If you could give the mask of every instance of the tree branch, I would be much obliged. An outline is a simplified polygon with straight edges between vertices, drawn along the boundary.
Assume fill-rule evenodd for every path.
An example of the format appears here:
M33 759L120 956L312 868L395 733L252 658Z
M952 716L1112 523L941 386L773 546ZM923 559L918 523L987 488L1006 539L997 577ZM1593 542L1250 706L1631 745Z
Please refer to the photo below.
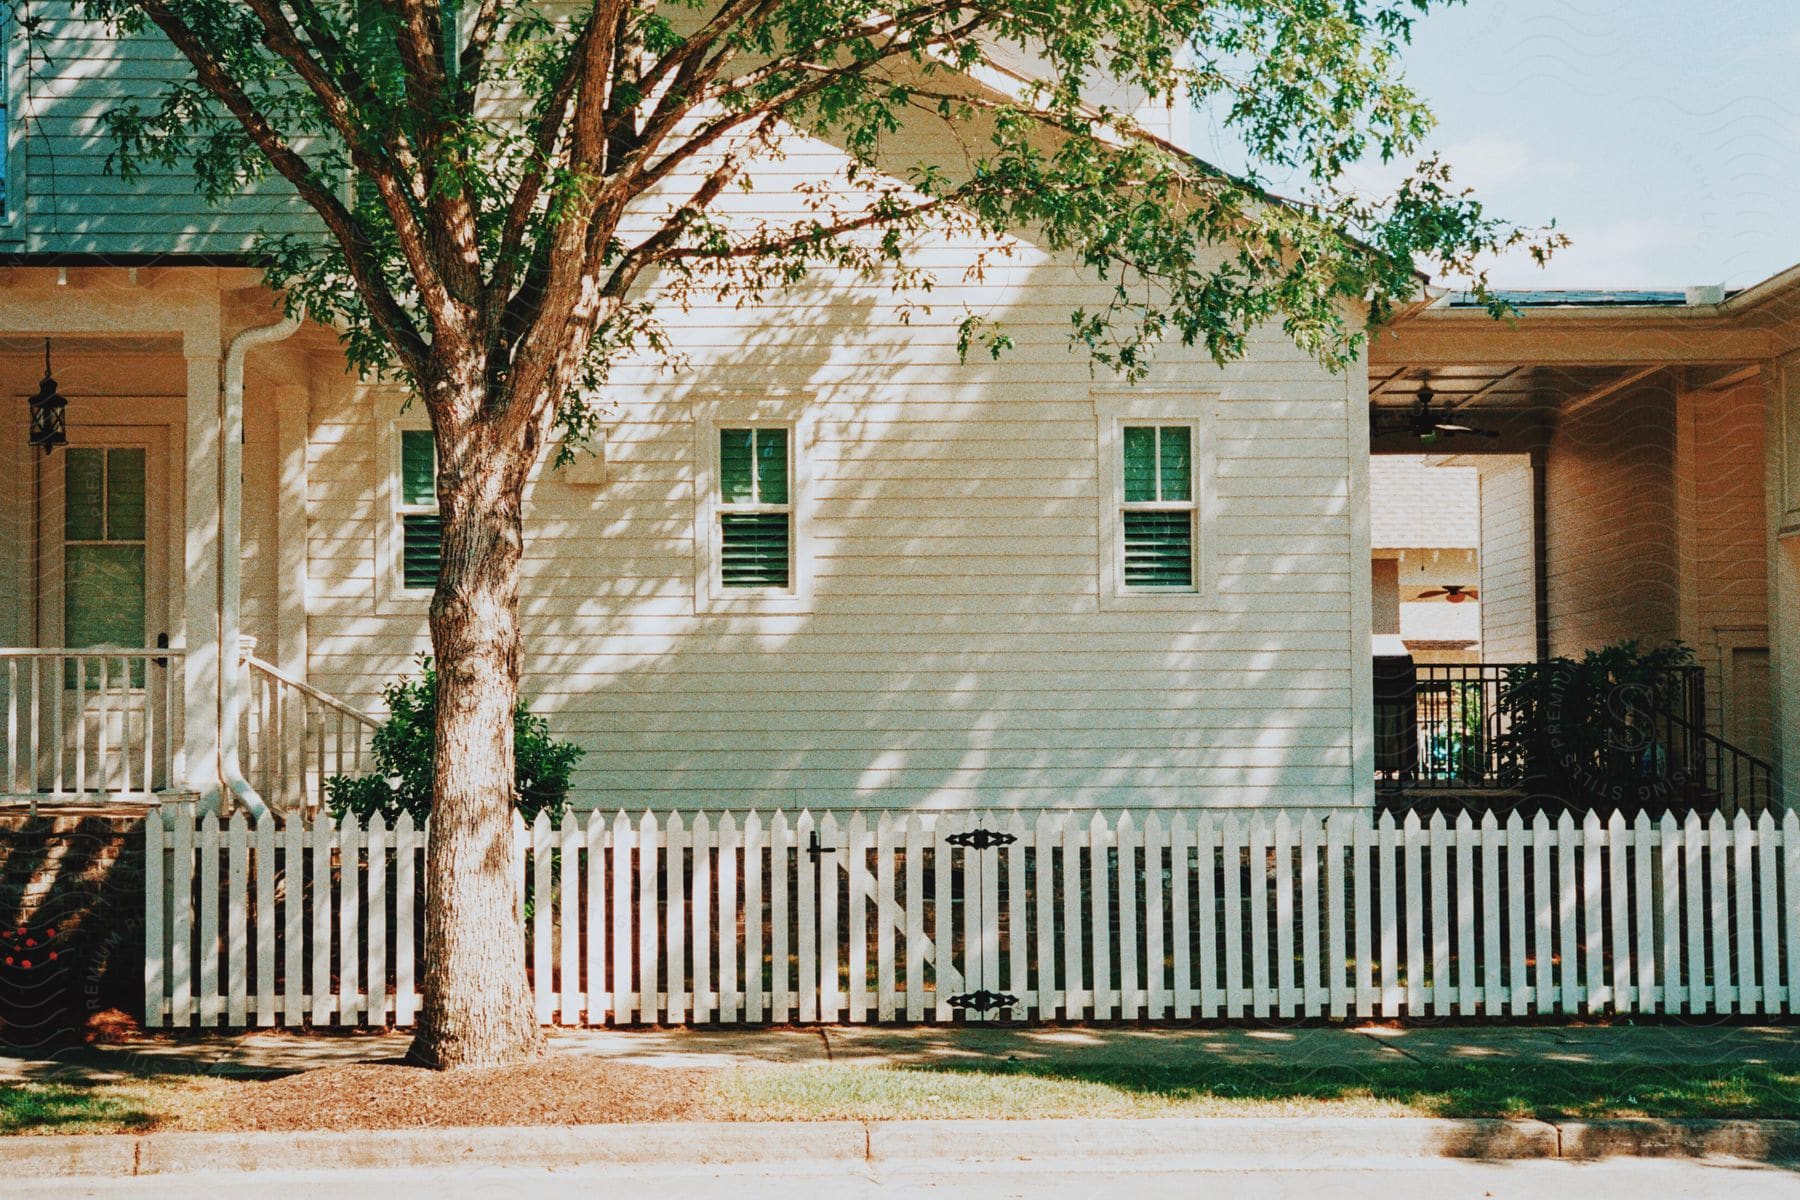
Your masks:
M479 7L469 20L468 38L458 56L456 86L459 110L465 117L472 113L482 77L487 53L499 26L500 0L480 0Z
M192 65L200 82L221 101L272 165L318 214L339 243L350 271L374 320L389 338L407 371L419 375L429 348L407 311L400 305L382 277L364 230L335 194L315 177L309 165L271 124L193 30L160 0L146 0L145 12Z
M398 241L426 301L440 320L453 319L452 301L442 283L440 268L412 205L425 193L428 183L419 177L418 161L401 140L389 144L398 172L375 155L355 124L355 114L338 85L306 49L274 0L245 0L264 27L264 44L291 66L318 99L329 123L343 136L352 162L375 186L393 222ZM194 45L204 51L198 39L162 0L153 0L145 7L160 26L165 26L158 13L187 30Z
M568 63L552 89L534 135L530 162L511 200L503 223L493 279L488 289L490 309L504 309L504 304L493 304L495 298L505 301L510 296L518 275L518 257L546 179L552 169L556 146L561 138L569 107L579 82L586 74L585 56L590 50L594 28L593 15L591 11L589 21L580 31L571 47Z

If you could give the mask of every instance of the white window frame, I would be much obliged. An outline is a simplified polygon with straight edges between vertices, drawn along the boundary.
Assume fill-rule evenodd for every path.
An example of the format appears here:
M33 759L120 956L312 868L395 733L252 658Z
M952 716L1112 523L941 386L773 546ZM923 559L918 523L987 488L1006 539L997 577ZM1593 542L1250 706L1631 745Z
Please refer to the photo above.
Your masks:
M407 514L438 513L438 506L404 505L402 481L402 430L430 430L430 423L421 403L406 404L405 394L394 392L381 396L374 406L377 425L376 536L376 607L380 613L407 614L428 612L432 589L406 588L402 571L403 545L402 518Z
M1099 473L1097 526L1099 531L1098 593L1102 609L1120 611L1192 610L1211 606L1216 596L1216 574L1213 557L1212 514L1215 510L1215 455L1212 433L1217 395L1190 390L1162 389L1130 389L1094 392ZM1125 553L1124 514L1127 509L1146 511L1190 511L1193 524L1192 554L1193 582L1190 588L1127 588L1124 577ZM1191 497L1190 501L1124 502L1124 428L1129 426L1187 427L1191 441Z
M814 573L811 560L810 471L813 444L811 408L805 396L777 394L711 396L693 400L694 453L694 601L696 613L792 613L812 611ZM784 589L724 588L721 576L721 512L780 511L790 514L790 555L789 586ZM788 431L789 485L787 505L723 504L720 494L719 440L722 429L777 428Z

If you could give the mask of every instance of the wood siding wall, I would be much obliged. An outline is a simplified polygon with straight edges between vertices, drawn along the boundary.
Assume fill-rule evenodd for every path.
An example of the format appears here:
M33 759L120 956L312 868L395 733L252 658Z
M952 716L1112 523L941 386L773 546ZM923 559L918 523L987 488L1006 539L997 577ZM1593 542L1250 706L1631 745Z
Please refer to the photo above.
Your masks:
M1259 332L1246 362L1221 371L1201 353L1168 347L1139 391L1202 423L1217 468L1200 504L1202 548L1215 567L1203 594L1141 608L1103 609L1100 585L1115 513L1102 495L1096 401L1111 387L1067 341L1070 311L1107 302L1109 289L1023 242L973 276L982 246L936 240L916 250L941 285L903 321L886 282L825 277L756 306L704 303L665 316L687 366L673 376L646 365L614 372L603 466L573 477L541 470L528 496L526 692L558 733L588 748L575 783L580 804L613 807L1083 805L1344 806L1367 802L1372 784L1352 763L1368 727L1368 568L1365 375L1330 375L1274 331ZM280 492L282 389L305 385L305 671L311 683L375 711L381 686L427 647L424 599L382 576L378 551L395 518L383 499L392 397L348 379L336 354L315 351L299 376L284 372L247 388L245 625L267 658L291 593L277 578L283 506L302 499ZM125 48L62 6L44 11L64 58L14 109L32 134L21 165L27 251L105 253L242 250L255 232L306 219L277 189L253 188L224 213L211 210L181 173L153 175L129 187L105 174L104 111L174 71L173 54L152 38ZM812 604L795 613L702 613L695 597L695 405L720 395L783 397L812 415L809 554ZM797 139L726 207L748 220L807 216L811 200L800 189L842 168L836 149ZM956 326L967 311L999 319L1017 347L998 361L956 358ZM890 147L897 164L944 160L957 149L905 132Z
M41 23L30 49L20 45L10 54L9 118L17 135L10 144L19 160L11 166L18 216L8 234L19 239L4 247L31 253L143 254L152 253L223 254L248 250L259 233L295 232L317 227L284 182L272 179L245 184L227 206L214 208L198 193L191 170L148 168L129 182L107 167L114 145L103 120L108 111L132 100L152 104L170 79L183 77L187 66L159 31L121 37L101 22L80 19L72 2L33 2L31 15ZM24 36L10 23L5 32L13 40Z
M1358 713L1369 704L1354 676L1368 652L1368 548L1352 556L1357 506L1367 505L1366 474L1351 483L1366 399L1360 371L1333 377L1272 330L1258 334L1247 361L1222 371L1199 353L1168 346L1135 399L1202 421L1216 462L1212 494L1200 496L1202 547L1216 565L1216 588L1144 609L1103 609L1101 574L1114 516L1100 494L1096 407L1116 387L1067 344L1070 311L1104 302L1104 291L1023 241L975 280L976 244L935 242L915 257L935 269L940 285L904 323L885 284L825 276L760 305L702 304L667 319L688 367L674 376L646 368L615 371L603 473L590 463L574 478L541 469L528 495L526 690L556 732L588 747L575 783L581 805L675 808L778 803L820 806L1350 805L1363 799L1351 762ZM313 395L309 466L310 681L365 708L425 643L424 601L377 577L378 524L395 520L376 500L385 444L374 397L320 359ZM811 607L793 613L705 613L695 599L695 406L723 397L778 399L811 415L810 486L797 500L810 525ZM842 163L834 149L794 138L785 161L757 174L755 193L734 202L748 215L803 209L796 188ZM966 310L997 318L1017 345L999 360L957 360L954 329Z
M1480 532L1481 654L1489 662L1517 662L1534 660L1537 654L1536 621L1536 560L1531 462L1526 456L1505 456L1484 460L1480 467Z
M1676 524L1674 392L1661 375L1561 416L1548 444L1545 464L1547 495L1545 562L1551 654L1572 656L1626 637L1649 646L1681 636L1680 593Z
M1760 380L1729 388L1685 391L1678 400L1678 486L1681 503L1681 575L1683 582L1683 637L1695 648L1697 660L1707 671L1710 726L1765 758L1772 749L1768 663L1769 619L1764 397Z
M810 805L1351 804L1352 653L1367 654L1367 625L1352 632L1346 385L1273 340L1258 344L1256 361L1228 372L1188 365L1192 404L1216 405L1217 495L1203 500L1203 535L1217 540L1218 592L1163 611L1101 612L1095 419L1087 366L1062 343L1072 290L1062 281L1023 292L1007 319L1020 348L998 364L957 365L948 326L862 316L851 296L796 298L791 309L695 314L693 372L677 383L631 385L607 434L604 487L576 486L543 469L531 490L524 597L528 636L526 690L557 732L589 748L576 782L582 804L692 806L768 801ZM814 607L802 615L695 614L690 394L756 379L802 388L816 416L811 506ZM425 647L424 602L375 579L376 503L379 436L364 389L330 385L316 391L309 459L310 680L364 708L378 708L378 687Z

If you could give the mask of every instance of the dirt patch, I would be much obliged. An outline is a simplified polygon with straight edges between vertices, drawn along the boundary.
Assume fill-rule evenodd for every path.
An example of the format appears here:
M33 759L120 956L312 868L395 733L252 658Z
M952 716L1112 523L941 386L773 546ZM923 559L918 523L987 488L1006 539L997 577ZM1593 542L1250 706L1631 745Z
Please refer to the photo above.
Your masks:
M612 1064L576 1056L547 1058L522 1065L443 1073L399 1062L332 1066L274 1080L237 1083L206 1123L214 1128L256 1130L334 1130L388 1128L525 1125L564 1125L675 1120L691 1116L702 1100L706 1072Z

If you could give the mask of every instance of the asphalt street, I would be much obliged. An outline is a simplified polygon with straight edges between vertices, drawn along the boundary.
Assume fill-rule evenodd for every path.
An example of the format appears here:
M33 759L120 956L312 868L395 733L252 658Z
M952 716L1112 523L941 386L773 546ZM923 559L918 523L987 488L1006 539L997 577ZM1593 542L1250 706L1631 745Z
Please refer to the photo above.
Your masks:
M930 1197L936 1200L1086 1200L1090 1197L1124 1196L1134 1200L1195 1200L1199 1197L1262 1200L1326 1197L1339 1200L1537 1200L1556 1196L1697 1197L1759 1200L1763 1197L1800 1197L1800 1170L1710 1161L1634 1159L1589 1163L1547 1162L1493 1163L1435 1160L1370 1160L1300 1169L1274 1169L1264 1162L1142 1160L1101 1169L1070 1162L1016 1164L831 1163L812 1168L783 1165L722 1168L614 1167L587 1169L446 1168L290 1174L164 1176L117 1180L33 1180L16 1196L45 1200L85 1197L149 1200L252 1196L260 1200L394 1200L417 1195L458 1200L551 1200L604 1197L608 1200L774 1200Z

